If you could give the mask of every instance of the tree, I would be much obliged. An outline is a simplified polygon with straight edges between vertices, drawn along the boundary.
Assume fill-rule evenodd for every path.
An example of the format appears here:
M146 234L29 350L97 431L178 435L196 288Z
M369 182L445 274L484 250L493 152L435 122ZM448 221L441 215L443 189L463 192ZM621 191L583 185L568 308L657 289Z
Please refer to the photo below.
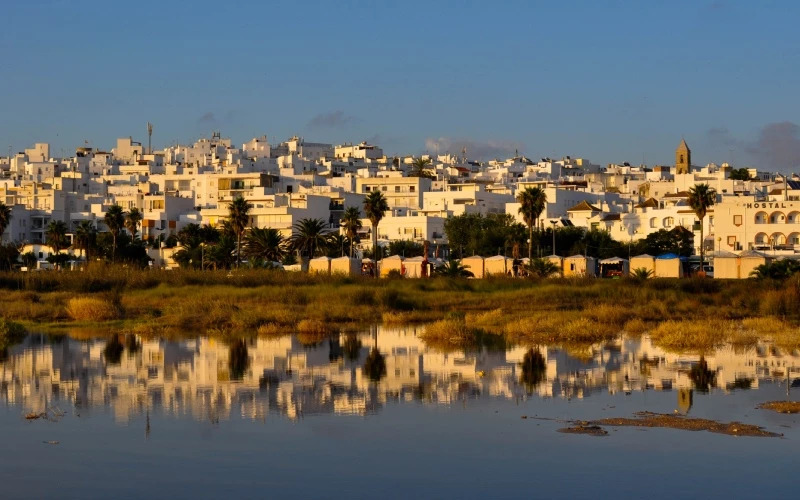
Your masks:
M11 217L11 208L6 205L2 202L0 202L0 240L2 240L2 236L8 226L9 226Z
M330 258L343 257L345 254L345 247L349 248L351 245L350 240L344 235L338 232L330 232L327 237L325 254Z
M360 211L356 206L346 208L341 219L340 224L350 242L350 258L353 258L353 244L358 235L358 230L363 227Z
M236 236L236 266L238 269L241 259L241 239L243 234L249 223L249 212L254 207L241 196L237 196L229 205L229 214L228 221L230 222L231 228Z
M432 160L429 158L424 158L420 156L420 157L414 159L411 165L412 169L408 175L410 177L417 177L433 179L436 177L426 170L432 165Z
M389 210L388 202L382 193L378 191L373 191L364 199L364 211L372 226L372 244L373 254L378 254L381 252L377 252L378 240L378 225L384 216L384 213ZM376 272L376 278L378 275Z
M305 255L309 258L313 258L318 250L325 247L328 241L329 231L327 230L325 221L321 219L304 218L294 224L293 228L295 232L292 238L292 242L295 248L300 251L301 256Z
M407 258L412 257L423 256L424 248L420 243L408 240L399 240L390 242L388 250L390 255L400 255Z
M6 271L8 270L12 270L20 254L19 249L16 244L10 242L5 244L0 243L0 270Z
M244 253L249 258L258 258L270 262L281 262L286 253L286 246L287 242L283 235L277 230L273 228L252 228L245 237Z
M125 223L125 214L121 206L116 203L109 208L104 217L104 221L109 230L113 238L112 255L112 261L113 263L116 259L117 239Z
M141 212L138 208L134 207L127 213L125 220L125 225L126 229L130 232L132 239L136 240L136 236L138 231L138 227L144 217Z
M692 254L693 250L693 233L687 229L681 226L677 226L670 230L662 229L653 233L650 233L647 237L636 244L637 253L645 253L657 256L666 253L674 253L681 256L688 256Z
M539 217L544 210L546 203L546 194L543 189L536 187L528 187L519 194L517 199L520 204L519 213L523 215L523 219L528 227L529 233L528 257L532 260L533 232L533 228L537 223Z
M716 198L716 190L712 188L707 184L698 184L689 189L688 203L697 216L700 220L700 254L701 270L704 262L704 234L703 221L709 208L714 205Z
M76 229L75 234L75 239L74 243L75 247L83 251L86 261L89 262L90 258L89 253L96 240L96 230L92 222L87 220L80 223Z
M737 169L732 169L728 179L735 180L741 180L743 181L752 180L749 170L746 168L741 168Z

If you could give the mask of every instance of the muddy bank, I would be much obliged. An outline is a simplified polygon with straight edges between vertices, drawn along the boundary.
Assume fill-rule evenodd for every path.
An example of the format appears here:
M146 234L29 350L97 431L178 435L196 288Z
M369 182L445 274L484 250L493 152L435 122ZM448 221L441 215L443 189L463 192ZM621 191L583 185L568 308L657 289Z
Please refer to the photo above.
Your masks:
M779 413L792 414L800 413L800 402L792 401L773 401L771 402L766 402L758 405L757 408L762 409L771 410Z
M685 417L680 415L662 414L647 412L637 412L635 418L609 418L586 422L575 422L576 426L560 429L559 432L578 434L601 435L600 431L607 433L602 427L607 426L612 426L662 428L667 428L691 431L704 431L735 436L768 437L779 437L783 435L767 431L758 426L736 422L724 423L706 419Z

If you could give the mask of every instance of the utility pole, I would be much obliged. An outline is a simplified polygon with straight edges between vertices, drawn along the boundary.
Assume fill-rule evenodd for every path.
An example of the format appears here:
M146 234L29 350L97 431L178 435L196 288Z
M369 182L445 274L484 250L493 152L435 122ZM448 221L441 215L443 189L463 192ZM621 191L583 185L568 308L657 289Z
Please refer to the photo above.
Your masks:
M147 123L148 143L148 154L152 154L151 139L152 137L153 127L152 123L148 122Z

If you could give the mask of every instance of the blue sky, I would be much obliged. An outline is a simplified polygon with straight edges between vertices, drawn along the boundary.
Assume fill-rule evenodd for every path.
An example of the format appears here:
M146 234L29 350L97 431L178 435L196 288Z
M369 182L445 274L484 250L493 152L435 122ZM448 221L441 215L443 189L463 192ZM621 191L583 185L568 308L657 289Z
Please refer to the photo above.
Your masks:
M683 135L692 148L695 164L728 161L776 170L796 170L800 162L800 99L800 39L797 35L800 2L671 1L587 2L356 2L162 1L114 2L108 1L8 0L0 9L0 151L20 150L38 141L50 141L54 155L88 142L107 149L122 135L145 141L145 122L154 122L154 147L190 141L218 129L237 144L266 133L274 144L296 133L311 141L334 142L369 140L380 144L388 154L457 151L466 145L470 156L487 158L519 151L533 157L583 156L597 162L673 163L673 152Z

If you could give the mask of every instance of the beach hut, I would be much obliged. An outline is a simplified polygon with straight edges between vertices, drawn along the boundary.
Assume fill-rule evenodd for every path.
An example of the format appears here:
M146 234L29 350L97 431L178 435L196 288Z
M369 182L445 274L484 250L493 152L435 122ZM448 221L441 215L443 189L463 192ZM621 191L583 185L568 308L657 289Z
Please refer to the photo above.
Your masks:
M513 263L513 259L501 255L497 255L484 259L484 272L486 276L494 275L497 276L505 276L510 273L512 273Z
M402 275L403 275L405 270L404 265L404 260L402 256L396 255L384 258L380 262L380 276L385 277L389 275L392 271L396 271Z
M556 266L557 266L558 270L558 276L563 275L563 270L564 260L561 256L555 255L551 255L544 258Z
M326 256L311 259L309 262L309 273L326 274L330 274L331 270L331 259Z
M651 277L655 276L655 257L647 254L643 254L631 258L629 264L630 272L634 272L637 269L645 269L650 272Z
M330 270L331 274L336 274L352 276L356 276L361 274L362 263L360 259L345 257L340 257L331 260L330 265Z
M428 261L422 256L406 258L404 262L405 270L405 276L409 278L415 278L430 277L430 269L427 269L425 273L423 273L423 266L430 267Z
M629 275L629 262L627 259L616 257L599 260L600 276L604 278L621 278Z
M739 256L734 253L726 251L718 251L712 253L714 268L713 277L716 279L741 279L739 267L740 265Z
M763 253L753 250L749 250L741 253L739 257L739 278L744 279L749 278L752 272L759 266L773 262L774 258ZM716 276L716 262L715 264L715 278Z
M566 277L571 277L596 276L596 260L592 257L581 255L574 255L564 259L563 270L563 275Z
M655 277L660 278L678 278L683 277L683 266L680 257L672 252L655 257Z
M484 261L483 257L479 256L471 256L473 257L468 257L461 260L461 265L465 267L469 271L473 274L474 278L478 278L479 279L484 277Z

